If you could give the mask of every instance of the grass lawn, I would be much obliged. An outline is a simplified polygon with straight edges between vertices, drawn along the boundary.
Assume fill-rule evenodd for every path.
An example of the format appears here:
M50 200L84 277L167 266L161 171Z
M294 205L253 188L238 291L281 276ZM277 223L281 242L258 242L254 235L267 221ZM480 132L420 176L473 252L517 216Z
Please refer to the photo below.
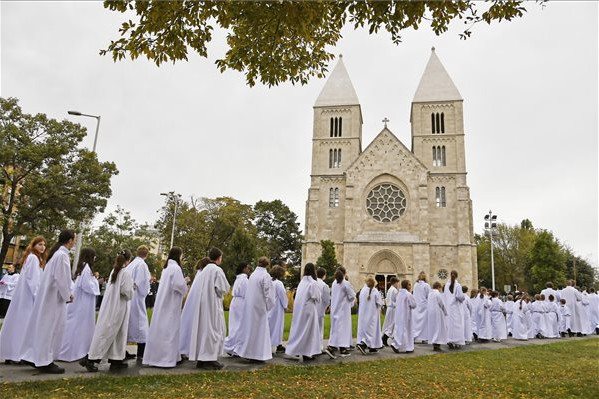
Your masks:
M544 398L593 397L599 388L599 340L591 339L540 345L531 345L517 348L405 358L398 355L397 359L307 367L297 366L269 366L257 371L233 372L205 372L189 374L133 377L120 377L102 376L97 378L71 379L43 382L4 383L0 386L1 398L8 398L144 398L232 397L237 398L355 398L371 397L464 398L480 397L491 398Z

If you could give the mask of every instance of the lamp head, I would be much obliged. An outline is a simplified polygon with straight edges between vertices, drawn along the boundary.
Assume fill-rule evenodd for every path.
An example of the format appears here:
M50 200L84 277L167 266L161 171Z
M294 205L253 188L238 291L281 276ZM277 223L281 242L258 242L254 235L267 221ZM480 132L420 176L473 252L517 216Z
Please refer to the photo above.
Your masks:
M70 110L69 112L68 110L68 114L77 116L81 116L82 115L81 112L77 111Z

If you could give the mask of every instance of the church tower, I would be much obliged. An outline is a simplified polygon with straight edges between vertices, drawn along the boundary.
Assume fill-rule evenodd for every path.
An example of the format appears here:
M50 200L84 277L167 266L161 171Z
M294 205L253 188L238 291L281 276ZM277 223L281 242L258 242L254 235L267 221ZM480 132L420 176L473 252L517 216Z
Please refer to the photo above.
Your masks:
M321 251L320 240L331 240L337 244L338 256L342 255L343 228L344 224L345 172L348 167L360 154L362 150L362 115L359 101L344 64L341 54L337 63L320 93L314 105L312 151L311 180L306 207L305 242L303 249L303 259L317 259Z
M415 94L411 108L412 151L429 170L428 196L429 200L429 220L428 239L431 243L430 261L432 270L445 270L457 269L460 275L472 275L472 281L463 281L470 287L477 285L476 250L474 242L472 219L472 206L466 179L466 172L463 111L463 99L438 57L433 46L431 54Z

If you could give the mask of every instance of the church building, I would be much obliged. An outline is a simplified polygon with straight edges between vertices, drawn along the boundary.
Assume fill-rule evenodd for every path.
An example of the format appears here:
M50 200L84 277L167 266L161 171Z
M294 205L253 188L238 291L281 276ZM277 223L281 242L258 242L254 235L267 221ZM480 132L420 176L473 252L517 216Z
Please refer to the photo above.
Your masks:
M428 282L447 281L451 270L458 270L460 284L477 288L477 259L473 230L472 207L466 176L463 111L463 99L433 49L411 104L411 149L407 148L386 126L364 150L362 140L362 115L360 103L341 57L313 106L314 112L311 180L306 207L305 238L302 249L302 264L316 261L321 253L321 240L330 240L335 243L337 261L347 269L350 281L355 289L360 289L366 277L373 276L386 287L390 276L415 281L421 271L426 272Z

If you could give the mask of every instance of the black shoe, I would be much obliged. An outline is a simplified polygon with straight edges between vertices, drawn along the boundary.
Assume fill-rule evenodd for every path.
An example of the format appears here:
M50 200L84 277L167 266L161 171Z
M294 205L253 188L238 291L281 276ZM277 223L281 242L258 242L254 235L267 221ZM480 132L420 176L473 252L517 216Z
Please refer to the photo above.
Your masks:
M578 337L582 337L584 335L580 332L579 332L575 335Z
M351 345L350 345L348 349L350 351L351 351L355 350L355 346Z
M85 357L79 361L79 364L83 367L85 367L88 372L97 372L98 370L98 368L93 361L89 360L87 356Z
M254 359L246 359L249 363L254 364L264 364L265 362L266 361Z
M369 348L369 353L377 353L379 352L378 349L374 348Z
M125 360L129 360L137 358L136 357L136 355L131 354L128 352L126 352L125 357L124 361Z
M37 367L37 368L41 373L52 374L63 374L65 373L65 369L59 366L52 362L48 365L47 366Z
M279 345L278 345L275 352L278 353L285 353L286 348L281 344Z
M439 344L433 344L433 351L440 352L444 351L441 349L441 345Z
M25 363L18 361L9 360L5 360L4 364L5 363L7 365L25 365Z
M128 367L128 364L126 363L122 360L109 360L110 365L109 369L112 370L117 370L124 369Z
M413 350L409 351L406 351L403 353L407 354L412 353L415 351Z
M399 349L396 348L392 345L394 344L390 344L391 349L396 353L400 353Z
M322 352L325 354L331 359L336 359L336 356L327 348Z
M595 330L595 332L598 336L599 334L599 327L596 327Z
M388 343L388 339L389 337L385 334L383 334L382 339L383 345L385 346L389 346Z
M145 343L138 343L137 346L137 358L143 358L145 350ZM127 357L126 358L127 360Z
M196 363L196 367L201 369L208 370L219 370L225 367L223 364L217 361L199 361Z
M360 343L356 345L357 349L364 355L366 355L366 351L365 351L367 347L366 344L362 343Z
M508 333L508 337L512 337L512 333L510 333L512 332Z
M302 355L302 359L304 362L313 361L315 360L315 357L307 356Z
M333 354L337 351L337 348L329 345L326 349ZM344 348L339 348L342 349Z
M455 344L451 343L446 344L448 345L449 349L454 349L454 345Z
M25 360L21 360L21 364L22 363L26 365L30 366L34 368L37 368L33 362L30 362Z
M475 333L473 333L473 335L474 341L478 341L478 335Z
M340 356L344 357L348 356L352 355L351 354L348 349L344 348L340 348Z

